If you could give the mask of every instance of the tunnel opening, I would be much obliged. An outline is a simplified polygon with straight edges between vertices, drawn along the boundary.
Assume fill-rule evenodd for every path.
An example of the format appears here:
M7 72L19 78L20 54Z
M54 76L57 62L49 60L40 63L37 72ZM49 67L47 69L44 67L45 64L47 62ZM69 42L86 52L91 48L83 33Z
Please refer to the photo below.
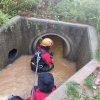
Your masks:
M8 54L8 59L10 60L14 60L17 55L17 49L12 49Z
M31 51L33 55L35 51L37 46L38 46L41 41L41 39L47 38L51 38L54 42L54 46L56 46L57 41L56 40L57 37L58 39L57 40L63 42L62 43L62 53L63 55L62 56L67 59L69 59L72 51L72 45L69 37L66 38L58 34L54 33L48 33L41 35L35 38L31 46ZM51 49L52 51L52 48Z

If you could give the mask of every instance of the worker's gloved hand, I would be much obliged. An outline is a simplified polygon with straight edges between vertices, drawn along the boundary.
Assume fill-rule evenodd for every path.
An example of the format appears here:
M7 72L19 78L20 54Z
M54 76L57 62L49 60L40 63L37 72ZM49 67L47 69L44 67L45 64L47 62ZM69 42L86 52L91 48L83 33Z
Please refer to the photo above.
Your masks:
M50 54L51 59L52 58L53 58L54 53L52 51Z

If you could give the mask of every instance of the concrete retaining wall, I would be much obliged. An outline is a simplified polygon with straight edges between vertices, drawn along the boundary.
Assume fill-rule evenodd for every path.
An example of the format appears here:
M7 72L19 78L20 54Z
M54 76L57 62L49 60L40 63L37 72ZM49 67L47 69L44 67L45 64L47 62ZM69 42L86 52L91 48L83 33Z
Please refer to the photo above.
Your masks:
M22 40L21 25L21 21L20 17L14 17L16 18L12 19L6 24L1 27L0 28L0 69L3 68L8 64L12 62L12 61L9 61L8 59L8 55L11 50L15 48L16 49L18 50L18 54L16 58L14 59L13 60L13 61L17 58L21 55L22 55L24 51L22 49Z
M84 66L86 65L84 64L86 64L91 60L95 58L97 48L98 42L97 43L96 29L95 31L94 27L90 26L87 27L87 32L85 33L88 33L84 35L83 40L81 43L78 54L78 56L76 60L77 70L78 70Z
M64 22L58 21L41 19L31 18L26 18L18 16L17 16L13 18L7 23L9 24L4 25L1 27L0 28L0 55L1 53L0 60L0 67L1 69L5 67L7 64L11 63L15 60L20 56L26 54L26 55L30 55L33 54L32 49L33 51L33 46L32 48L35 39L39 36L41 36L41 37L46 35L52 33L53 36L53 33L62 37L64 37L61 39L65 39L69 42L70 46L70 52L68 56L66 58L71 61L73 61L77 63L77 68L79 69L86 64L92 59L93 59L96 51L97 45L96 32L94 28L90 26L86 25L77 24ZM15 49L17 50L17 53L14 59L10 60L8 59L8 55L11 50L12 50ZM90 41L96 42L94 44ZM65 49L64 51L66 52L67 50ZM95 44L95 46L93 45ZM93 34L90 34L91 33ZM93 49L94 48L96 49Z
M23 33L28 34L29 34L30 37L30 33L33 38L32 40L34 40L34 38L39 36L40 34L41 36L44 35L46 33L51 34L49 33L54 33L62 36L66 38L69 42L71 47L71 51L69 57L67 57L68 59L72 61L76 61L76 60L78 53L79 47L80 49L81 41L82 41L85 34L88 34L86 33L87 29L87 26L84 25L84 26L80 24L67 23L58 21L48 20L41 19L29 18L25 18L27 19L23 19L24 24L23 22L23 24L25 27L24 26L25 30L24 28L25 32ZM38 33L38 29L37 31L36 26L38 26L40 33ZM30 27L28 29L27 24L27 22ZM32 35L32 31L34 35L33 37ZM33 29L35 30L32 30Z

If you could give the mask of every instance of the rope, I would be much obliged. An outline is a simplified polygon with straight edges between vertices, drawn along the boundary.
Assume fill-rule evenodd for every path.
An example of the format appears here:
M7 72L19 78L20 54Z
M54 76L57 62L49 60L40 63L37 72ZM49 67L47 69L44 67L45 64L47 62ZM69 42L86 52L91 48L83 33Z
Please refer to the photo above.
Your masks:
M38 65L40 58L39 54L42 53L38 51L37 54L37 62L36 69L34 77L33 89L32 90L32 95L34 95L34 100L36 100L36 97L34 89L36 78L38 67ZM32 100L32 96L31 99Z

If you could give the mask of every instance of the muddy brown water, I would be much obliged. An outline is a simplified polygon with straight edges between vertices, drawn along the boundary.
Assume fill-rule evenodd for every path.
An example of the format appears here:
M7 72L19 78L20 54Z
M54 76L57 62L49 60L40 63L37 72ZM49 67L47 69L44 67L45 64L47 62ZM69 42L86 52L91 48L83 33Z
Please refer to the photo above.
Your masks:
M24 99L29 96L30 96L31 90L33 86L34 80L34 72L31 70L30 65L30 60L33 56L34 55L28 56L30 55L23 55L21 56L15 61L11 64L9 64L6 68L1 70L0 73L0 100L7 100L7 99L11 94L20 96ZM57 87L57 88L61 85L76 72L76 64L73 62L67 61L67 60L63 58L62 52L63 52L62 44L62 40L60 38L56 38L56 39L52 37L52 38L54 42L54 44L50 51L53 51L54 53L54 59L53 57L54 67L55 65L54 69L53 69L49 72L52 73L54 77L55 84ZM37 78L35 84L37 85ZM37 77L38 79L38 74Z

